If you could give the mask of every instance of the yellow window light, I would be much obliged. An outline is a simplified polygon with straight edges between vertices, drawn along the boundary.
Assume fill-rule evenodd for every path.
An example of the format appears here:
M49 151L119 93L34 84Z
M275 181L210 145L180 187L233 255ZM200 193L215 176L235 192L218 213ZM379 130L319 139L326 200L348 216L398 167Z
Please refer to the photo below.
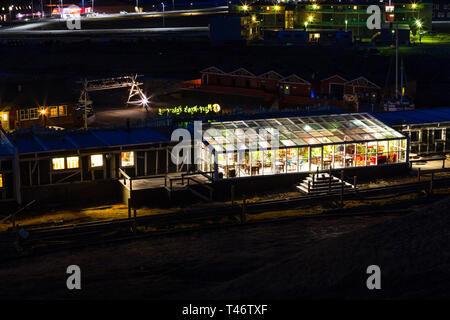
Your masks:
M122 152L121 155L121 166L124 167L130 166L134 166L134 152L132 151L128 152Z
M53 158L52 161L52 166L53 170L61 170L65 169L65 163L64 158Z
M67 157L67 169L74 169L79 168L79 157L77 156L73 156L75 157Z
M2 118L1 116L2 121L8 121L8 113L2 113Z
M103 155L101 154L97 154L95 155L91 155L91 167L102 167L103 165Z

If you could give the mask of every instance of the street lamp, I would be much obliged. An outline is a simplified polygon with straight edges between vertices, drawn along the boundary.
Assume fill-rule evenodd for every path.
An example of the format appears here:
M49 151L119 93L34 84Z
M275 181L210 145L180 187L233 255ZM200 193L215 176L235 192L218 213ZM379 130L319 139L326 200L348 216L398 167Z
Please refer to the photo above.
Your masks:
M420 20L416 20L415 22L418 28L419 36L419 42L421 42L421 34L422 22Z
M10 26L12 23L12 17L11 13L13 8L13 5L12 5L10 6L9 7L9 14Z

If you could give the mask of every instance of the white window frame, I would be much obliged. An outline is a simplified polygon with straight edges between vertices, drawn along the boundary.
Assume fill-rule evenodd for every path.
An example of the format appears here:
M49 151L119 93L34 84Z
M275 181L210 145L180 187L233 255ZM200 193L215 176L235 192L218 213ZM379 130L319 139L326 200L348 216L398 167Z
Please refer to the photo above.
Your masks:
M39 119L39 117L40 113L39 108L33 108L29 109L29 120L34 120ZM32 111L35 111L36 112L36 116L34 117L32 117Z
M19 112L19 119L20 121L24 121L29 120L29 109L20 109ZM24 116L25 114L26 116L26 117Z

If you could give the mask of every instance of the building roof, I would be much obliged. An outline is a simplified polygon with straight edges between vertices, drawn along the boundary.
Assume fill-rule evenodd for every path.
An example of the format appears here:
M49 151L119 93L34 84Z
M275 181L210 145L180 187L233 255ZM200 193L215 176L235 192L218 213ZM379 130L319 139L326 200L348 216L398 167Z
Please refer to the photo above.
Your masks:
M450 108L437 108L435 109L429 109L392 112L374 113L373 115L381 121L391 126L397 125L408 124L420 124L442 122L450 121Z
M273 142L278 141L279 148L314 146L329 144L350 143L397 139L404 139L404 135L391 128L368 113L354 113L350 114L344 114L298 117L264 119L208 123L203 125L204 135L204 142L218 152L244 150L255 150L266 148L277 147ZM268 135L262 140L263 131ZM278 139L276 131L278 129Z
M14 148L13 146L7 137L7 136L4 130L0 128L0 157L3 156L5 156L10 157L14 155Z
M61 130L38 128L32 128L22 129L9 134L9 140L18 147L18 153L29 153L51 151L76 150L74 149L101 147L115 146L134 145L169 141L170 139L154 129L146 127L132 128L128 129L124 128L107 128L84 130Z
M2 108L14 106L22 108L33 108L43 106L76 103L80 94L80 88L69 81L60 80L44 81L37 82L13 83L3 84L0 88L0 108Z

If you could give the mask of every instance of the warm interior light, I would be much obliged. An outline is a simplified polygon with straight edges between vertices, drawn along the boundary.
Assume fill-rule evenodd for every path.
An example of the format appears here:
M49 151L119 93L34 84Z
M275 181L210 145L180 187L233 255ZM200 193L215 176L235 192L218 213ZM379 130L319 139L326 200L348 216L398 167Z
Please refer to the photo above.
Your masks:
M313 4L313 9L317 9L317 5L315 4Z
M79 157L77 156L73 156L75 157L68 157L66 158L67 162L67 167L68 169L72 169L79 168Z
M275 10L276 11L277 11L281 8L277 5L276 4L274 8Z
M7 113L3 113L2 116L2 121L8 121L8 114Z
M313 16L309 16L308 18L309 22L312 22L313 20Z
M134 166L134 152L132 151L128 152L122 152L121 155L121 166L124 167L130 166Z
M52 162L53 167L52 165L53 170L61 170L65 169L65 165L64 158L54 158L53 157Z
M91 155L91 167L102 167L103 165L103 155L101 154L97 154L95 155Z
M254 16L252 16L252 21L256 21L256 17Z
M417 5L418 4L413 3L412 6L413 9L416 9Z
M243 5L242 8L245 12L246 11L248 10L248 5Z
M46 113L46 109L41 109L40 112L41 115L45 115Z

